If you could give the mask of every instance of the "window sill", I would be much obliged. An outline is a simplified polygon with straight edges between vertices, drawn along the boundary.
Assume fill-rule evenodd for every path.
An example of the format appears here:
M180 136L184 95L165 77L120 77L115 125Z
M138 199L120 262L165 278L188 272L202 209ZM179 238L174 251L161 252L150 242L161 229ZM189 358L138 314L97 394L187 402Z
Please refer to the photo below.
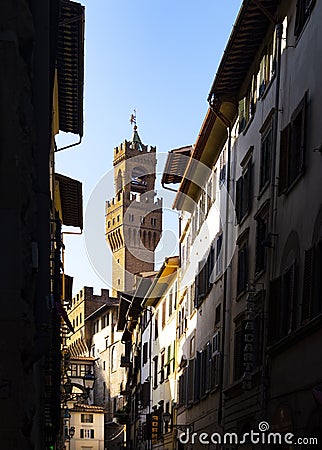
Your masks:
M292 182L291 182L287 188L281 195L285 194L287 197L289 194L294 188L298 183L300 179L304 176L305 171L306 170L302 169Z
M261 278L261 276L265 274L266 270L266 267L264 267L264 268L259 271L260 272L255 272L254 281L256 281Z
M268 354L272 355L280 353L284 351L301 340L303 340L303 336L307 336L316 331L316 330L320 330L322 323L322 313L305 324L302 325L287 335L282 338L278 341L270 345L268 349Z
M245 136L252 122L253 122L256 111L256 107L255 110L251 118L250 118L242 132L239 134L243 134L243 136Z
M257 197L257 200L260 200L263 195L267 189L270 183L269 184L269 180L268 179L260 189Z
M236 298L236 302L239 302L244 295L246 294L247 290L246 286L241 292L237 294Z
M272 76L267 85L263 93L259 99L257 100L263 101L266 97L275 79L276 75L276 69L275 71L272 75Z

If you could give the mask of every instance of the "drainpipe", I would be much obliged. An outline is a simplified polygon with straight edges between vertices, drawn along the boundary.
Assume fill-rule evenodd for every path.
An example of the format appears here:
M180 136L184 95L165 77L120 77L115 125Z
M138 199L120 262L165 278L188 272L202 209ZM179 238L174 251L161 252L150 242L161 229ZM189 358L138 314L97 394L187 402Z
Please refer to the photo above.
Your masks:
M277 208L277 191L278 181L276 173L277 158L276 157L277 152L278 130L279 113L280 91L281 59L281 45L283 30L283 23L276 23L277 39L277 50L276 73L275 98L275 106L273 127L273 140L271 162L270 206L269 209L269 228L268 233L272 238L273 246L269 248L268 265L266 276L266 290L264 302L264 317L263 350L263 362L262 381L261 386L262 390L261 395L261 402L262 418L266 418L267 400L268 359L267 349L268 341L268 320L269 308L270 286L270 280L274 279L274 274L276 251L276 230Z
M228 266L228 252L229 248L228 244L229 230L229 208L231 173L230 167L231 165L231 154L232 140L231 136L232 124L230 120L210 105L211 110L227 129L228 133L227 158L227 181L225 213L224 250L224 275L223 298L223 303L222 308L223 312L222 327L221 334L222 332L221 343L221 360L219 378L220 379L219 384L220 387L219 392L218 419L218 424L221 425L223 416L223 391L225 358L226 326L229 325L227 305L228 301L228 279L231 279L231 262ZM227 341L229 343L229 335Z

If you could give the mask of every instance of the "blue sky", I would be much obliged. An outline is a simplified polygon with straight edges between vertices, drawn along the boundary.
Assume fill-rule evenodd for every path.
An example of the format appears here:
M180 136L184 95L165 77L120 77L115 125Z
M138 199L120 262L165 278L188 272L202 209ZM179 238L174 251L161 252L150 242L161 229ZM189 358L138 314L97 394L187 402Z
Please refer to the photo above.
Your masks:
M229 0L225 2L217 0L166 0L159 2L152 0L85 0L81 2L85 7L85 44L84 137L81 145L56 154L56 171L83 181L84 215L91 194L104 174L111 174L114 147L131 137L132 131L129 120L134 108L137 112L138 131L144 144L155 145L160 154L159 163L164 160L163 154L174 148L195 143L207 110L207 97L218 66L241 4L241 0ZM74 293L84 285L93 286L96 293L109 286L110 260L106 261L106 275L98 277L87 256L83 237L65 235L65 272L74 277ZM164 230L176 227L176 217L169 212L164 215ZM74 135L58 136L58 145L71 143L76 140ZM97 233L104 233L104 216L97 215ZM166 194L158 190L158 197ZM107 191L106 200L111 196Z

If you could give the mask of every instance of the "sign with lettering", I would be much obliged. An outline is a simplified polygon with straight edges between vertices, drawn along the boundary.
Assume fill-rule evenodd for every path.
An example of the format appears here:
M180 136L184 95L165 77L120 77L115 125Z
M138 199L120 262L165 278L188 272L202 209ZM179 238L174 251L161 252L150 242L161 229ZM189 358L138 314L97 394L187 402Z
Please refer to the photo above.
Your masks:
M252 292L248 296L246 303L246 318L244 322L244 338L243 361L244 368L243 383L243 390L250 390L252 387L252 374L254 367L253 361L254 357L254 330L255 308L255 296Z

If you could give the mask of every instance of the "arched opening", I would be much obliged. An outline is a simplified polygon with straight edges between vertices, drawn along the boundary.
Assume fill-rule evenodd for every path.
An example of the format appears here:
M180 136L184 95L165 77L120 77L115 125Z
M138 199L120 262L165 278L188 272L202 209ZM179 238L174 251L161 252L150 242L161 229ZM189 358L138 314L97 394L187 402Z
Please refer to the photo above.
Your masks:
M142 193L146 191L147 187L147 178L145 170L141 167L134 167L131 174L131 191L134 192Z

